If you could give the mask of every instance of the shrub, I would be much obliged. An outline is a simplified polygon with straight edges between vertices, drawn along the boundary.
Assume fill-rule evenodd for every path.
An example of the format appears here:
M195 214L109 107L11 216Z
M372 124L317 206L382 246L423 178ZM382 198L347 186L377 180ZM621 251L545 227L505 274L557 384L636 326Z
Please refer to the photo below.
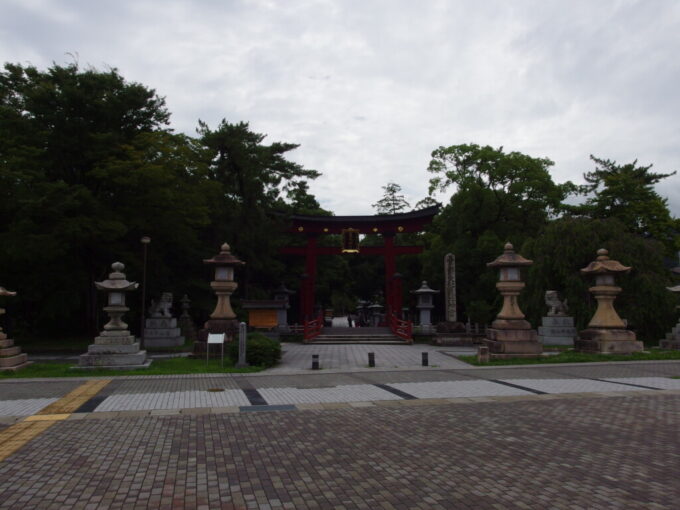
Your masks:
M270 367L276 365L281 357L281 346L279 341L271 339L259 333L249 333L247 338L246 353L246 361L251 365ZM229 355L232 360L237 361L239 352L238 341L234 341L229 346Z

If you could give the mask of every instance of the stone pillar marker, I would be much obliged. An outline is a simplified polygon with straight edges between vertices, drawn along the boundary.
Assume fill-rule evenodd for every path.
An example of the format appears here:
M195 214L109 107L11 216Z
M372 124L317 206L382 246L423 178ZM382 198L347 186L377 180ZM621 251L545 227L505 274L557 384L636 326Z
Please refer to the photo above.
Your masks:
M597 253L598 257L585 268L581 269L582 274L595 277L595 285L589 289L597 301L597 309L587 328L579 333L579 337L575 344L575 350L580 352L629 354L643 350L643 343L636 340L635 333L626 329L626 325L619 316L613 306L613 302L622 289L615 285L615 275L627 273L632 269L609 258L607 249L599 249Z
M113 270L106 281L94 283L97 289L108 292L107 306L102 309L108 314L110 319L101 333L88 348L88 352L80 356L79 363L80 368L136 368L147 367L152 363L147 358L146 351L140 349L140 345L128 329L128 325L122 320L122 316L130 309L125 306L125 293L137 289L140 284L127 281L126 276L123 272L125 265L119 262L114 262L111 266Z
M246 360L247 338L246 323L242 322L239 325L239 347L238 354L239 358L237 364L234 366L237 368L241 368L249 366Z
M545 294L545 301L549 308L548 315L542 318L542 324L538 329L539 341L544 345L564 345L573 346L576 335L576 329L574 326L574 318L567 315L568 310L566 301L560 301L558 292L554 290L548 290Z
M455 255L449 252L445 257L445 311L446 315L445 320L453 323L457 322L457 307L456 284L456 272Z
M14 345L14 340L7 338L7 335L3 331L2 327L0 325L0 371L15 371L31 364L32 362L27 361L27 356L25 353L21 353L20 347ZM16 292L7 291L4 287L0 287L0 297L11 297L16 296ZM5 308L0 308L0 315L5 314Z
M488 347L490 359L496 359L519 357L539 357L542 352L542 347L538 340L536 331L532 329L519 307L517 298L525 285L521 279L520 268L531 266L533 262L515 253L512 243L506 243L504 247L504 253L493 261L487 264L488 267L498 268L500 278L496 286L503 297L503 305L491 327L487 329L484 344Z

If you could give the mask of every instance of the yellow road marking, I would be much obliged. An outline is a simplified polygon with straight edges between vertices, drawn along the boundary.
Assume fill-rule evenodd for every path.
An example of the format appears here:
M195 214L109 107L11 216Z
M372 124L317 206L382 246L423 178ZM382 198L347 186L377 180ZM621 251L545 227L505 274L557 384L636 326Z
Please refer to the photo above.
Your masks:
M91 380L76 388L66 395L57 401L49 405L40 411L37 415L58 414L72 413L100 391L112 381L110 380Z
M50 421L61 421L66 419L71 415L68 413L64 414L56 414L42 415L40 414L31 416L25 419L24 422Z
M0 461L4 460L56 423L65 420L83 404L95 395L111 382L111 380L92 380L86 382L55 402L46 407L35 415L28 417L22 421L0 431Z

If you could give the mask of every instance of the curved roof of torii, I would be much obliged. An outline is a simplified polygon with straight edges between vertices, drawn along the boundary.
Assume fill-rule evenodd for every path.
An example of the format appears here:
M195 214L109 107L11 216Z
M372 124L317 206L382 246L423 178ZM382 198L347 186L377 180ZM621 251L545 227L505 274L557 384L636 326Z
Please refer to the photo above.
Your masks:
M390 234L422 231L425 226L432 222L432 218L440 211L437 205L423 209L405 213L362 216L327 216L295 215L289 216L290 224L289 231L310 234L339 234L344 229L354 228L363 234L379 233Z

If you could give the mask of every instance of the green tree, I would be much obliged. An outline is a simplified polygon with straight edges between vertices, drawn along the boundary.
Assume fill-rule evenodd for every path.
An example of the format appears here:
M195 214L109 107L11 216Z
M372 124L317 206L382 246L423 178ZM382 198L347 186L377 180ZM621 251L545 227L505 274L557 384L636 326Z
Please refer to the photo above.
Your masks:
M410 206L404 195L400 193L402 189L400 185L391 181L387 185L382 187L384 193L382 198L371 206L377 210L378 214L395 214L407 210Z
M666 200L655 191L654 186L666 178L676 174L651 172L652 165L638 167L637 160L620 166L613 161L597 158L591 155L590 159L596 163L596 169L583 175L587 184L580 187L581 193L590 195L582 206L576 207L575 211L593 218L617 218L632 232L659 240L665 244L670 252L677 250L680 246L677 240L679 225L677 220L671 217Z
M238 255L248 263L243 270L242 287L243 295L250 297L268 297L268 289L277 284L284 268L276 255L283 239L280 233L283 229L280 217L271 213L278 211L290 211L290 205L284 201L285 193L289 192L294 204L304 209L319 205L307 191L306 180L317 178L320 174L287 159L287 153L299 146L294 144L277 142L268 145L263 143L266 135L251 131L247 122L233 124L223 120L215 130L210 129L206 123L199 121L200 142L206 149L211 178L220 184L221 192L218 201L213 203L214 242L228 238Z
M563 211L562 201L576 189L573 183L555 184L548 170L554 164L547 158L536 158L517 152L504 153L503 148L468 144L437 148L433 153L428 170L435 175L430 182L430 193L446 191L451 185L455 186L455 192L435 220L429 233L425 238L429 249L422 255L424 276L434 288L443 286L443 260L447 252L457 255L458 291L462 312L476 322L487 322L491 320L499 298L495 289L496 275L486 269L486 263L492 261L502 252L504 243L510 241L517 247L540 231L552 217Z
M166 127L169 115L162 98L153 91L139 84L126 82L116 71L81 70L77 65L54 66L43 72L31 66L6 64L0 77L0 278L6 285L20 290L17 320L29 328L54 334L94 333L99 310L92 281L105 276L115 258L127 264L130 279L141 277L139 237L149 234L154 240L150 281L160 284L175 281L176 274L183 275L184 254L198 251L196 228L209 221L204 196L210 196L206 170L200 163L196 147L185 137L172 134ZM157 250L174 255L163 259Z
M535 262L526 273L527 286L520 298L524 312L533 324L539 324L547 309L544 300L545 290L557 290L568 300L569 314L575 317L579 329L584 329L594 314L596 303L588 289L594 283L580 274L580 269L586 267L596 256L596 251L601 248L608 248L610 257L633 268L629 275L617 277L617 283L623 290L614 303L620 316L628 321L629 327L638 333L639 339L655 345L674 324L676 316L674 309L677 300L665 287L672 284L671 275L664 263L664 247L660 242L631 233L622 222L615 218L607 219L594 219L565 217L551 222L537 235L522 246L522 254Z

